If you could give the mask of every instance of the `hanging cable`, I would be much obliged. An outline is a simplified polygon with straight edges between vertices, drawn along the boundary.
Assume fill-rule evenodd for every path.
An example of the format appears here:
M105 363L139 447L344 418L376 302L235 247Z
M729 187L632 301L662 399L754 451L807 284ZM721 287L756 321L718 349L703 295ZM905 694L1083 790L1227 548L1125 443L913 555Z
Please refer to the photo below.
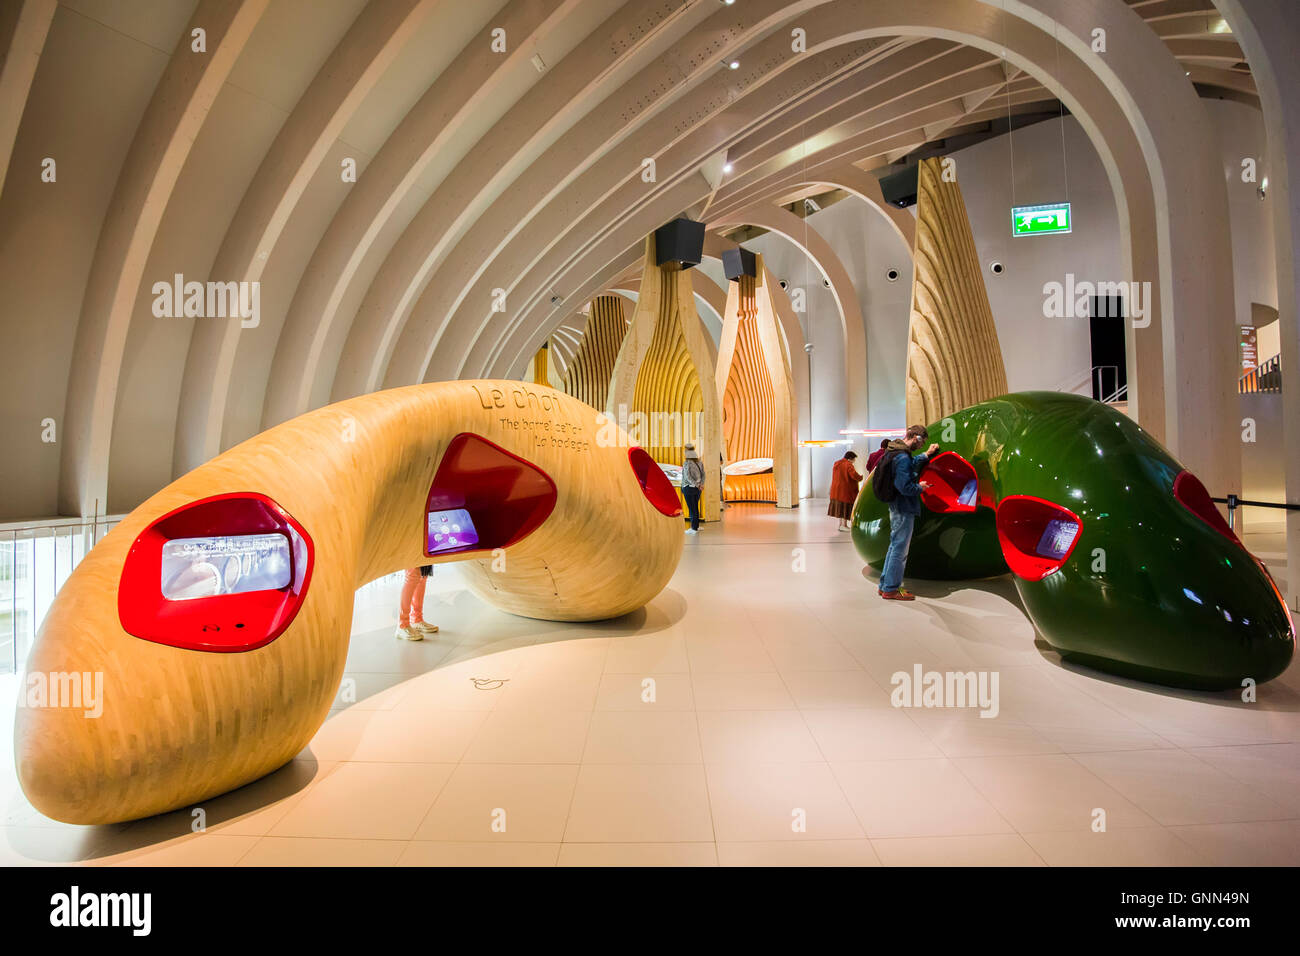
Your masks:
M1003 0L1003 46L1001 52L1001 60L1006 89L1006 98L1008 129L1009 161L1012 207L1016 207L1016 188L1014 168L1014 140L1011 107L1011 84L1007 67L1006 53L1007 15L1005 0Z
M809 436L815 434L813 421L812 366L813 345L812 322L810 307L810 297L811 293L809 267L810 252L809 239L809 230L807 224L807 206L805 201L801 206L804 231L803 241L804 279L805 336L806 340L805 352L808 357L808 410ZM801 156L802 178L806 183L807 175L807 161L808 145L805 122L801 126ZM811 466L811 452L808 460Z
M1065 203L1070 201L1068 173L1068 162L1065 135L1064 112L1064 105L1058 92L1058 100L1061 136L1063 173L1065 196ZM1055 77L1057 84L1061 84L1060 49L1058 30L1060 25L1054 22L1054 34L1056 61L1056 73Z

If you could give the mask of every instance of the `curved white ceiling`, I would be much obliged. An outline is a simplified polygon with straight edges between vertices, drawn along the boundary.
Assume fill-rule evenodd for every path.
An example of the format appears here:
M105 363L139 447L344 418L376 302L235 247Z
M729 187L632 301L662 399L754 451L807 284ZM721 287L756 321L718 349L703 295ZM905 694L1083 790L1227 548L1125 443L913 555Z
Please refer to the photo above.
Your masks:
M536 347L595 295L637 262L642 236L684 211L720 230L742 224L792 232L785 203L809 187L832 184L879 205L873 170L930 144L1017 114L1057 109L1056 95L989 47L968 45L956 33L888 16L897 1L677 0L199 0L11 0L0 22L5 59L0 78L0 214L47 217L40 248L0 272L15 301L51 303L49 370L67 369L59 510L69 514L139 497L245 437L318 405L382 387L460 376L519 373ZM1150 0L1127 4L1185 65L1190 81L1238 98L1254 96L1250 74L1210 0ZM151 310L153 283L180 273L187 279L261 283L260 322L158 319ZM806 240L832 282L844 323L846 361L866 367L860 309L824 241ZM979 11L991 23L1004 13L977 0L916 0L932 24L943 24L943 10ZM76 194L51 203L31 170L51 154L60 158L60 188ZM910 241L911 216L886 208L901 238ZM867 406L864 381L849 410ZM192 49L195 30L204 31L206 50ZM55 276L71 287L42 292ZM13 218L2 237L17 242ZM47 402L43 384L27 397ZM724 156L734 171L717 179Z

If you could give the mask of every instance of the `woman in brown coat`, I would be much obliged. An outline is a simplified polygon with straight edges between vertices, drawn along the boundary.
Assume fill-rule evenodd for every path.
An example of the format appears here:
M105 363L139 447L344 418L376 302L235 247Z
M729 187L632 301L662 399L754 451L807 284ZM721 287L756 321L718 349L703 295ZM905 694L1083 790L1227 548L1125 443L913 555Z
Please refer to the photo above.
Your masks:
M839 531L850 531L849 522L863 476L856 471L854 464L856 453L849 450L833 467L828 515L839 519Z

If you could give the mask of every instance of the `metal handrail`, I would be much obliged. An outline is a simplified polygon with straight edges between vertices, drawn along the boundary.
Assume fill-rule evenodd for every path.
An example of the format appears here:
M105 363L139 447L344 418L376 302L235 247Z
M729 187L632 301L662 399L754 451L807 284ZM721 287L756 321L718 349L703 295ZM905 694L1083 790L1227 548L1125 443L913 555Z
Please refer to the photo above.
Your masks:
M1238 380L1238 392L1242 394L1273 393L1281 393L1281 383L1280 354L1245 372Z
M1127 384L1122 386L1118 385L1119 369L1118 365L1100 365L1091 367L1086 376L1077 376L1060 382L1051 390L1061 392L1073 392L1087 383L1093 389L1095 394L1104 394L1102 373L1108 369L1114 371L1116 386L1114 391L1100 400L1108 404L1127 399Z

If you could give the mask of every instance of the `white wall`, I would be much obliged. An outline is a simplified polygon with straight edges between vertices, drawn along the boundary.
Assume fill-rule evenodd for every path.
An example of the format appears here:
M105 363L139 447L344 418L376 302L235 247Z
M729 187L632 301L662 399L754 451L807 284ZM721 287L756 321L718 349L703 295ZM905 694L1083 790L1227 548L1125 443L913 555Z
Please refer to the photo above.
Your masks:
M852 281L866 327L868 372L869 428L902 427L906 346L911 278L911 253L882 213L856 197L849 197L811 215L806 222L832 246ZM811 409L811 434L800 434L800 439L838 439L845 424L845 385L842 320L835 299L815 264L790 240L774 232L745 243L745 247L762 254L769 270L792 289L805 288L807 312L799 316L806 340L812 344L808 394L799 396L801 410ZM831 466L846 450L845 446L806 449L800 465L811 478L811 494L817 498L828 495ZM868 453L877 443L858 438L853 446L860 455ZM885 275L891 267L900 273L899 280L890 283Z
M1267 174L1265 133L1261 111L1237 101L1206 99L1202 102L1210 117L1218 136L1227 190L1232 239L1235 314L1230 325L1253 324L1251 303L1260 303L1276 310L1278 303L1271 200L1259 198L1258 187ZM1257 161L1256 183L1242 182L1242 161L1247 157ZM1224 330L1226 345L1235 349L1236 337L1230 326Z
M1035 124L955 152L956 167L997 329L1011 391L1060 388L1090 394L1090 342L1088 318L1047 319L1043 314L1045 283L1064 282L1070 272L1079 281L1125 281L1116 207L1110 184L1095 149L1073 116ZM1012 238L1011 207L1070 201L1073 232L1062 235ZM988 266L994 259L1004 264L1002 275L992 275Z

